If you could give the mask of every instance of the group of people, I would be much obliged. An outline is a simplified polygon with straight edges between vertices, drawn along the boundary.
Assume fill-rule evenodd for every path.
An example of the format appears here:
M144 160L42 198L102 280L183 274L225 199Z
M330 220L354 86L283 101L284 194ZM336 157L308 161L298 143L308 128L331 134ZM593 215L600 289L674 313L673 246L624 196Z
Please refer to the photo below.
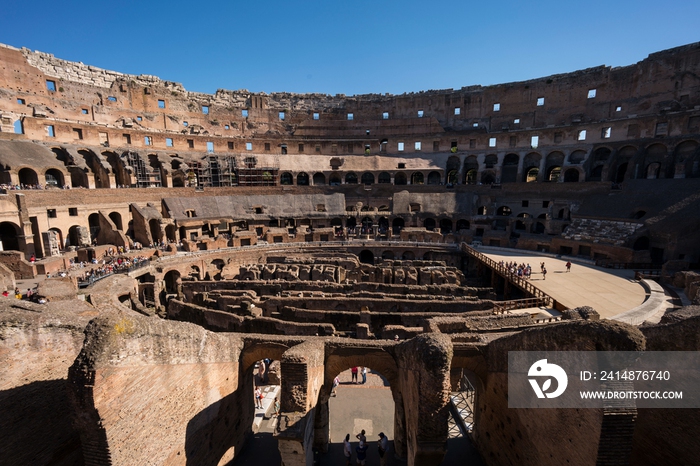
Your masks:
M101 264L95 259L92 264L100 265L87 271L78 279L82 282L90 282L94 281L98 278L112 274L127 271L132 267L146 262L150 259L144 256L138 256L131 258L124 258L120 257L114 258L108 262L103 259ZM82 267L86 266L82 262L75 266Z
M5 190L42 190L45 188L40 184L19 184L15 185L9 184L0 184L0 189Z
M357 447L355 447L356 459L356 464L365 466L366 462L368 446L364 428L356 437L359 441ZM386 465L387 451L389 447L388 439L384 433L380 432L378 435L379 439L377 444L379 457L380 457L380 465L384 466ZM350 434L348 433L344 440L344 455L346 459L346 465L350 466L352 457L353 450L350 441Z
M507 271L512 275L515 275L521 278L528 279L531 277L532 269L530 264L518 264L514 261L512 262L508 262L500 261L499 266Z

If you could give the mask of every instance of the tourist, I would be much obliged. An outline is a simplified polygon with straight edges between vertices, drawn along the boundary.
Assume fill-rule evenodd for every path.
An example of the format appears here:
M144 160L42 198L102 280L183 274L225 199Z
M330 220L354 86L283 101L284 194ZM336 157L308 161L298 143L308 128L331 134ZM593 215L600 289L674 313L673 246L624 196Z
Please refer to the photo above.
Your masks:
M351 368L351 382L357 384L358 378L358 367L356 366Z
M541 272L544 272L545 268L545 262L543 262L545 261L541 262L540 267L541 265Z
M362 466L366 464L366 454L368 447L365 441L361 441L356 449L357 455L357 464Z
M547 280L546 279L547 270L545 266L544 268L543 266L542 271L543 280Z
M348 432L344 440L344 455L346 459L346 466L350 466L351 464L352 449L350 441L350 436Z
M5 297L9 297L9 292L6 290L4 290L2 294Z
M335 397L337 395L336 391L339 384L340 383L339 378L340 377L336 376L333 381L332 388L331 396Z
M258 375L261 385L264 381L265 375L265 364L264 360L260 360L258 363Z
M360 433L356 435L356 437L360 442L361 443L366 443L366 438L365 431L363 428Z
M261 389L257 385L255 386L254 395L256 409L261 409L263 408L262 399L263 397Z
M367 369L366 367L362 367L362 372L361 370L362 378L362 384L365 384L366 382L367 373Z
M570 272L571 266L571 262L569 261L567 261L566 266L566 271L567 273Z
M378 451L380 459L380 466L386 466L386 460L385 455L388 449L388 439L383 432L380 432L379 435L380 440L378 442Z
M272 415L279 417L280 413L280 407L281 409L280 403L278 397L275 397L274 404L274 414Z

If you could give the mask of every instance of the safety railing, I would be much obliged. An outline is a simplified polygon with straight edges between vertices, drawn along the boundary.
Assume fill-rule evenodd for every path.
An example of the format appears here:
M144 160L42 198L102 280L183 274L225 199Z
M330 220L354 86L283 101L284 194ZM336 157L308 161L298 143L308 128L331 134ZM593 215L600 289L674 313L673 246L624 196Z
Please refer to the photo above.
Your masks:
M548 305L548 302L545 298L539 297L529 298L498 302L494 304L493 312L496 314L500 314L509 313L513 310L543 307Z

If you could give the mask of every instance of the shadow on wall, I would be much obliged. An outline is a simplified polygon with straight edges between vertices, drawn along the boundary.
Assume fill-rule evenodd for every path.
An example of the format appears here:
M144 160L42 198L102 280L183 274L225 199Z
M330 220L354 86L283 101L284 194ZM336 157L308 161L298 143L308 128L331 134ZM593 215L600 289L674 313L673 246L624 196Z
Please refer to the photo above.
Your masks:
M4 433L0 448L0 463L16 465L80 465L84 464L79 432L73 428L71 421L71 406L69 402L66 381L59 379L32 383L0 392L0 431Z
M190 466L228 464L233 460L234 454L241 450L246 440L252 433L253 409L252 388L247 391L243 387L252 387L252 383L252 379L245 377L246 383L241 384L238 390L212 404L194 416L187 424L185 445L186 465Z

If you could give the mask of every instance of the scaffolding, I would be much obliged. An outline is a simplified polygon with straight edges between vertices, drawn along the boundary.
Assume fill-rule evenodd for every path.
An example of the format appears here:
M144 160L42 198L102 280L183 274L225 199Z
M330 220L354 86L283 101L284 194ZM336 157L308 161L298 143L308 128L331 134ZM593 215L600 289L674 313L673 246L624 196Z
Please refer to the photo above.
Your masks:
M196 188L213 187L223 187L234 186L238 184L237 167L235 156L220 156L208 155L191 165L190 169L194 177L188 176L191 179L196 179Z
M279 182L279 159L276 155L271 162L266 166L259 165L257 156L247 155L242 157L242 162L238 169L238 184L241 186L276 186Z
M132 171L131 172L132 177L131 182L131 186L142 188L149 187L161 187L161 175L159 171L155 171L144 162L137 152L127 151L123 156L125 165L131 167Z

